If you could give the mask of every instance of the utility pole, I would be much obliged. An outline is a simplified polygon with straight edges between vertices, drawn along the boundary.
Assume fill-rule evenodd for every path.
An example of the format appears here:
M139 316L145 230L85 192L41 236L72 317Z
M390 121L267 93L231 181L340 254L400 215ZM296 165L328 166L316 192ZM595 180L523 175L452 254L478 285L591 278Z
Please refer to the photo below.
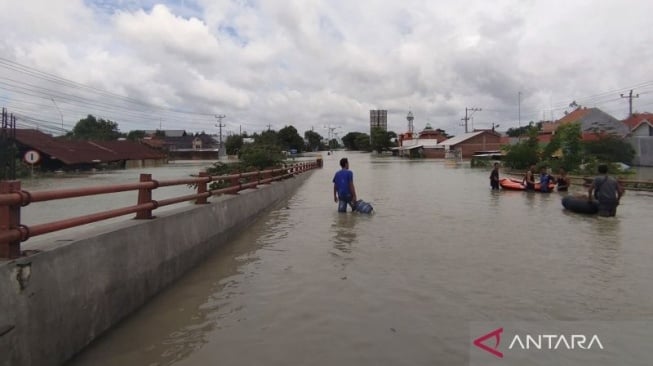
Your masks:
M226 115L221 114L219 115L215 115L215 118L218 119L218 123L215 127L219 127L219 147L218 154L220 154L220 152L223 148L222 135L222 127L224 127L227 125L222 124L222 119L226 117Z
M628 98L629 100L629 117L631 117L633 113L632 112L632 102L633 98L639 98L639 94L633 95L633 90L631 89L629 93L629 95L625 96L624 94L620 94L621 98Z
M465 108L465 117L460 120L463 120L464 121L465 133L468 133L468 122L475 111L480 111L483 109L474 107L472 108ZM468 112L472 112L470 113L468 115Z
M518 126L521 127L521 91L519 91L518 94Z
M324 129L327 129L327 144L331 150L331 141L334 137L336 135L335 130L338 128L340 128L340 126L324 125Z
M268 133L271 129L271 124L269 124L267 125L268 129Z

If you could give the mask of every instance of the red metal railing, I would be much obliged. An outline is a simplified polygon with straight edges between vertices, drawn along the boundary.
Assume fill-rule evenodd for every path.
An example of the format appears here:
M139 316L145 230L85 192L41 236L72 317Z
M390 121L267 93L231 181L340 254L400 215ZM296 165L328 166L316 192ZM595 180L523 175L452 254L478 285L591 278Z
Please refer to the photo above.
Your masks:
M160 181L152 179L151 174L140 174L140 182L123 184L70 189L28 192L21 189L20 181L0 181L0 258L17 258L21 256L20 243L32 237L134 213L136 219L153 219L152 211L160 207L195 200L195 204L206 204L209 196L223 194L234 194L245 189L252 188L278 180L282 180L321 166L321 160L300 162L283 168L219 176L211 176L203 172L197 177ZM20 221L20 208L37 202L106 194L138 190L138 201L136 205L30 226L23 225ZM196 185L197 189L196 193L156 201L152 199L152 191L156 188L179 185ZM226 187L209 191L209 182L222 182Z

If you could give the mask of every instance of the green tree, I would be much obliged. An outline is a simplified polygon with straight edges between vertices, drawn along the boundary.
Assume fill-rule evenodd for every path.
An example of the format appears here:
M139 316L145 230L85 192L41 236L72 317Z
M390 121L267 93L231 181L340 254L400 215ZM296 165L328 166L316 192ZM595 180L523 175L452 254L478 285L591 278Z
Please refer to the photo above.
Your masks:
M86 140L97 140L102 141L115 140L122 135L118 132L118 124L109 120L97 119L93 115L89 115L84 119L79 120L71 132L67 135L73 139Z
M134 141L138 141L142 140L145 136L145 131L141 130L132 130L126 135L127 140Z
M391 139L389 132L384 130L381 128L373 128L371 132L371 149L379 153L390 148L391 144L390 137Z
M572 171L577 169L581 163L583 154L581 144L581 128L579 123L569 123L558 127L549 144L543 149L543 155L545 159L550 159L558 152L562 153L559 161L551 160L551 167L556 170L561 167L568 171Z
M276 131L272 130L268 130L263 132L259 134L255 134L251 137L253 137L256 144L275 145L280 146L279 141L278 134Z
M360 132L350 132L345 135L342 139L343 144L347 149L352 150L360 150L360 149L357 143L358 137L362 135L369 137L368 135ZM369 146L369 139L367 143Z
M304 145L304 141L297 131L295 127L291 126L286 126L278 131L278 139L280 144L283 149L288 150L294 149L300 152L303 150Z
M277 145L260 144L254 143L256 144L248 144L243 146L240 157L241 160L246 167L252 167L261 170L278 166L283 161L283 157L279 148Z
M322 136L318 133L311 130L307 130L309 131L305 131L304 135L305 139L308 143L309 148L312 152L313 151L319 150L322 146L322 140L323 140Z
M356 146L358 150L364 151L368 151L368 152L372 151L372 148L370 140L370 136L364 133L360 133L356 138Z
M532 128L536 128L537 132L541 130L543 125L543 122L538 122L536 123L530 120L529 124L516 128L509 128L506 132L507 136L512 137L516 137L527 136Z
M505 157L505 162L507 166L516 169L524 169L528 167L532 164L536 164L539 160L540 151L538 139L537 140L538 130L535 126L531 126L527 131L528 137L529 138L514 145L510 145L506 147L507 153Z
M585 154L596 158L599 162L606 163L622 162L630 165L635 156L635 152L632 146L626 141L624 139L614 135L608 134L606 135L600 136L598 140L588 141L584 141L582 144L583 150Z
M337 139L331 139L329 142L329 149L336 149L340 147L340 145Z
M229 155L238 155L242 148L243 144L243 137L239 135L230 135L232 136L228 136L225 142L226 153Z

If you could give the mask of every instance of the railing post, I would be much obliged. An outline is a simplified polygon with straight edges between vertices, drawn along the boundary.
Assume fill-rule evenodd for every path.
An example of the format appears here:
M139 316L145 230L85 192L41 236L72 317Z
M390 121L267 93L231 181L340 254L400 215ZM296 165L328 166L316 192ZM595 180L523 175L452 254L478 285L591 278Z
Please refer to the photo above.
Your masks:
M140 188L138 195L138 205L144 204L148 203L152 201L152 188ZM151 209L147 209L136 212L135 219L149 219L153 218ZM151 174L140 174L140 182L149 182L153 180Z
M198 194L206 193L207 192L208 180L204 182L198 182L198 186L197 191ZM197 197L195 204L208 204L207 197L199 197L198 199ZM199 175L200 178L207 177L210 175L206 172L200 172Z
M20 204L0 206L0 231L6 231L19 228L20 224ZM19 238L18 240L5 242L0 242L0 258L5 258L12 259L19 258L21 254L20 245L21 241ZM4 194L9 193L21 192L21 185L20 181L0 181L0 193Z
M240 181L242 177L242 173L243 172L239 173L231 179L230 183L230 187L239 187L241 183L240 182ZM237 191L231 193L234 194L238 194L239 190L240 191L240 187Z

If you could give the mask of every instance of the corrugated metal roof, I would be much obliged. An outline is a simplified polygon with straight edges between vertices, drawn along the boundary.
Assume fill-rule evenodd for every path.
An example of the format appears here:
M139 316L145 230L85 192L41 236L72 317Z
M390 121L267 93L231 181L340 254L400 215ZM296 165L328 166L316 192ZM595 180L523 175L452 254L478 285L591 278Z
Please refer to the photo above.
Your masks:
M111 162L123 160L158 159L165 158L164 154L139 143L128 141L76 141L56 139L50 135L48 135L37 130L25 129L16 129L16 139L19 143L49 155L51 158L59 160L69 165L78 164L100 162Z
M459 135L441 142L440 145L447 146L453 146L479 135L483 133L489 131L475 131L477 132L464 133L466 134Z

